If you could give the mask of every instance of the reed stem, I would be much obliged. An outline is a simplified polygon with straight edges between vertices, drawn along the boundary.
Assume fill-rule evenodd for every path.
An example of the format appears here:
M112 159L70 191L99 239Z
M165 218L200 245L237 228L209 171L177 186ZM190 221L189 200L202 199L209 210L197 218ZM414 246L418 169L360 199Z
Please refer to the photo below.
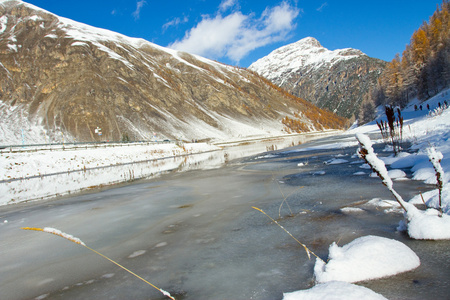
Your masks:
M99 252L91 248L84 243L79 239L56 229L45 227L46 228L25 227L21 227L21 229L25 230L40 231L50 233L64 238L70 241L80 245L101 256L129 273L138 278L159 291L164 295L173 300L175 300L175 298L171 296L169 292L159 288L153 284L143 278L130 270L113 260Z
M304 248L307 254L309 259L311 259L310 253L311 254L315 255L314 256L322 261L324 261L312 251L304 244L302 243L296 238L287 230L275 220L271 217L265 212L262 209L255 207L252 206L252 208L259 211L265 215L270 219L277 225L282 229L289 235L298 243Z

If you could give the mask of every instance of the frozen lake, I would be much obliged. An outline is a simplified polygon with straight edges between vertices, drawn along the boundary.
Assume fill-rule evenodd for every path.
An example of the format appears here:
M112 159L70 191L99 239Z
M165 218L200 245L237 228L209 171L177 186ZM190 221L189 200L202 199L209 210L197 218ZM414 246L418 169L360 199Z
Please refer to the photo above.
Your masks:
M388 212L367 202L375 198L393 199L379 179L369 177L370 170L361 168L362 162L353 156L357 146L320 148L315 150L311 147L342 142L354 143L353 137L336 136L297 145L301 141L287 142L295 147L260 154L274 146L274 142L252 152L238 153L237 148L210 154L194 163L188 157L175 168L161 172L156 177L98 191L52 200L0 207L0 290L2 299L148 299L163 299L159 292L101 257L76 244L50 234L20 230L20 227L54 227L78 237L89 246L113 259L179 299L282 299L282 293L312 287L314 259L309 260L302 247L265 216L251 207L255 206L264 210L323 259L327 258L329 245L335 241L341 246L360 236L375 235L396 239L406 244L420 257L422 265L416 270L388 278L359 283L390 299L446 299L450 292L450 241L416 241L395 230L402 214L396 211ZM404 180L393 183L405 200L431 187L420 182ZM185 172L170 172L182 168L190 169Z

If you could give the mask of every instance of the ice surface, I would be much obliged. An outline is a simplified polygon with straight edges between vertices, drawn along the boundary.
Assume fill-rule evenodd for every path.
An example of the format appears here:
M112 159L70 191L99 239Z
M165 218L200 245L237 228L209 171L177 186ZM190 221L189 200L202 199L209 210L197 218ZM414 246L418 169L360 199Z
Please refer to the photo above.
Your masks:
M448 264L444 259L446 242L430 243L412 241L404 235L394 232L401 214L386 214L361 200L370 199L380 191L387 192L379 196L389 200L388 192L372 179L351 176L358 168L358 164L330 165L322 164L341 153L354 153L353 148L319 152L276 151L273 155L260 155L261 149L252 157L216 170L166 174L160 178L93 193L38 203L18 205L16 214L1 214L10 222L0 226L2 237L10 237L2 248L3 258L0 272L2 293L16 290L4 284L17 277L33 284L52 277L57 264L72 272L59 272L49 298L67 298L71 296L102 299L112 295L123 299L134 298L155 298L142 283L127 279L113 267L103 267L96 263L81 263L88 257L75 253L74 259L70 254L73 246L75 251L85 250L59 238L47 238L40 242L40 235L23 237L28 242L17 244L14 229L17 223L49 225L75 233L91 246L123 262L129 268L170 292L182 291L184 299L281 299L283 292L311 288L313 276L313 264L299 247L263 216L249 212L249 206L258 204L264 207L269 214L277 217L282 199L278 185L280 185L294 213L302 212L292 217L285 217L289 212L284 204L280 223L321 257L325 258L330 244L335 240L340 245L367 234L377 234L400 240L415 250L424 265L413 272L361 284L391 299L415 299L409 295L428 295L436 290L439 300L445 293L445 283L436 280ZM21 262L24 252L30 266L39 272L30 274L17 267L14 258ZM36 293L17 282L22 291L32 298L45 293L47 286L40 287ZM395 182L394 185L415 190L422 183L412 182ZM363 208L365 212L343 214L338 210L343 207ZM148 251L143 255L128 259L130 254L144 250ZM326 176L312 176L311 172L327 170ZM429 264L430 256L435 257L440 268ZM118 273L113 278L101 279L104 273ZM59 263L54 263L54 252L62 257ZM55 241L68 249L53 247ZM306 161L307 165L298 168L298 163ZM2 210L14 209L15 205L10 205ZM103 178L109 171L96 175ZM14 251L3 251L12 246ZM21 207L29 207L23 213ZM308 147L300 144L295 148ZM94 280L93 284L82 284ZM419 284L411 283L417 279ZM352 157L353 162L359 159Z

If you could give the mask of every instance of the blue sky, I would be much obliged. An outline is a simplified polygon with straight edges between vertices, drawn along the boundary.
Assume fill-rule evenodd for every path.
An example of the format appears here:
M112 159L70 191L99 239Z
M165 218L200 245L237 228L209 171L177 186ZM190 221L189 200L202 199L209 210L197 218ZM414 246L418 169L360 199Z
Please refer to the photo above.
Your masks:
M111 30L133 37L143 38L159 45L198 54L225 63L245 67L277 48L309 36L315 37L325 47L331 50L351 47L362 51L369 56L391 61L397 52L401 54L414 31L431 16L441 2L437 0L382 0L378 1L350 0L274 0L270 1L264 0L129 0L28 0L27 2L47 10L57 15L94 26Z

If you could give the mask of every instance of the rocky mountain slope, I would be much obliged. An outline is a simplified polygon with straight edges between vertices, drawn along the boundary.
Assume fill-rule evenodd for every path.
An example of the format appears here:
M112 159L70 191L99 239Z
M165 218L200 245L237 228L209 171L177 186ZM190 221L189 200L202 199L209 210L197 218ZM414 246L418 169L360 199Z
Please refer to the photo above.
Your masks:
M349 118L358 113L361 102L372 86L376 84L377 80L385 65L384 61L369 57L360 51L350 48L331 51L325 48L314 38L308 37L297 42L279 48L252 64L249 69L254 71L295 95L310 101L320 107L334 112L343 117Z
M0 5L0 145L70 141L96 141L130 139L152 139L155 135L159 139L224 139L236 137L276 134L289 130L283 118L292 117L307 130L317 130L342 127L343 122L334 115L318 109L302 99L293 97L253 72L225 65L197 56L164 48L141 39L130 38L110 31L92 27L63 18L21 1L1 0Z

